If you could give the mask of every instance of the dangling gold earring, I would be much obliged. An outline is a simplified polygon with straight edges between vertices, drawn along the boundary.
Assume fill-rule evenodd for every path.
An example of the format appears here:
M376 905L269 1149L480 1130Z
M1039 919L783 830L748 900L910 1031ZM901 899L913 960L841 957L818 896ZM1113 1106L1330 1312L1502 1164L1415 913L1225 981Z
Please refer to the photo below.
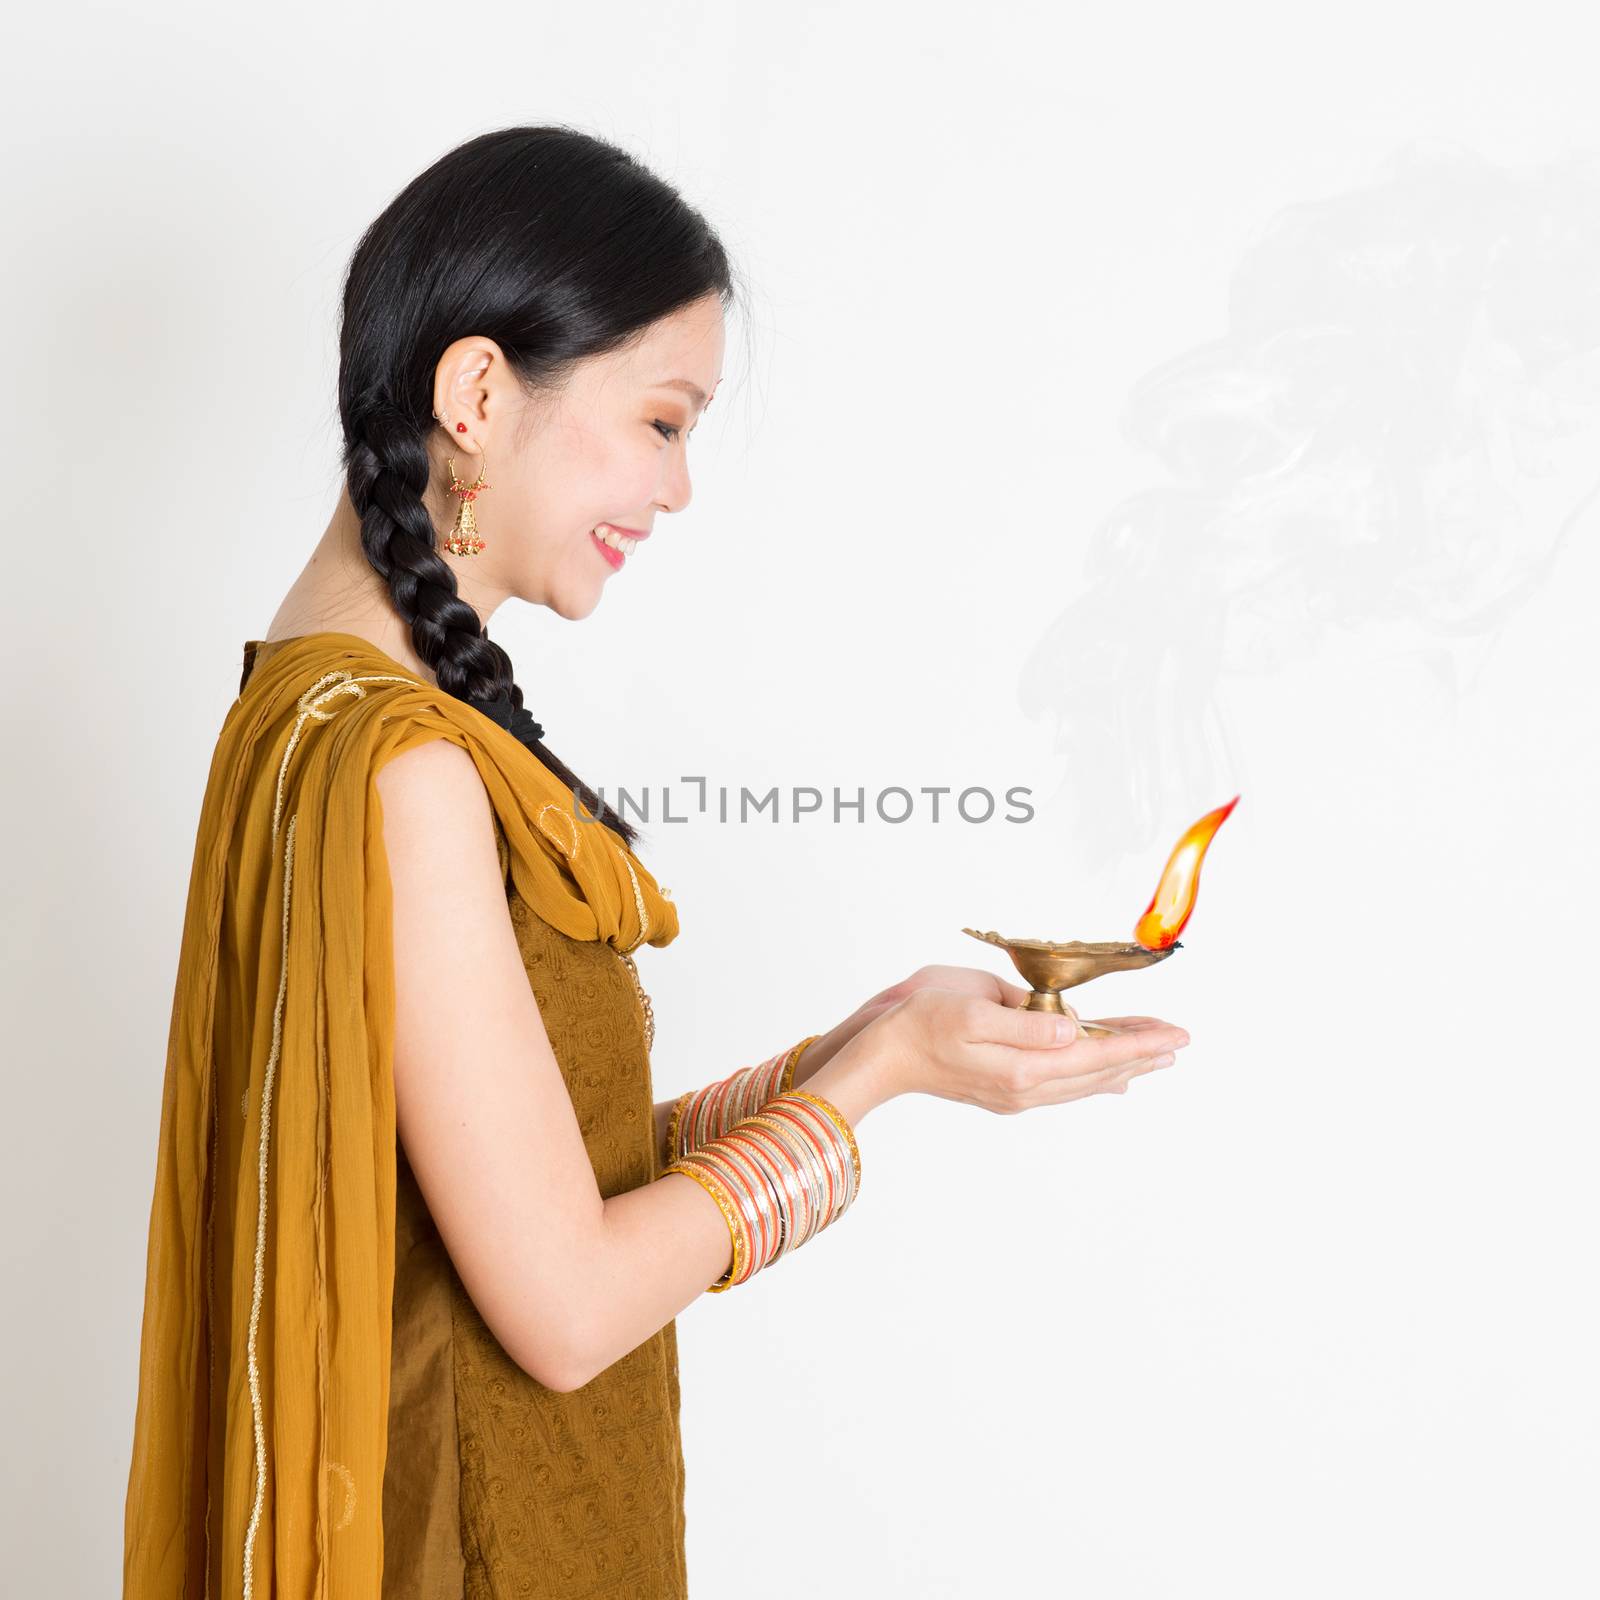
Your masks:
M485 549L485 542L478 534L473 503L479 492L488 486L484 479L482 464L475 482L465 484L457 477L453 456L449 460L450 481L449 492L459 496L458 514L451 534L445 543L445 549L457 556L477 555Z

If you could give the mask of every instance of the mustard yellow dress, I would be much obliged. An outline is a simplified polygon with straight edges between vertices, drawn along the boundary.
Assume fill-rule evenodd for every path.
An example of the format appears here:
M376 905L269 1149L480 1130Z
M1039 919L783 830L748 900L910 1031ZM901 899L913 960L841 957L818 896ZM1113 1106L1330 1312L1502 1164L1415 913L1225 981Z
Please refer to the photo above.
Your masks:
M397 1142L396 1244L387 1459L383 1484L384 1600L488 1600L527 1595L650 1600L686 1596L684 1490L675 1320L578 1390L566 1394L540 1385L509 1357L484 1322L451 1263L405 1156ZM604 1198L649 1183L661 1174L643 1011L631 976L615 951L601 942L570 939L541 919L507 879L508 906L522 957ZM270 655L276 644L250 640L245 646L241 694L257 657ZM510 866L504 832L495 820L503 876Z
M399 1155L395 1313L384 1501L384 1596L420 1600L475 1600L524 1595L652 1600L686 1596L684 1488L675 1321L575 1392L552 1392L517 1367L488 1329L450 1263L401 1148ZM606 945L569 939L548 925L512 890L509 905L522 956L604 1197L642 1186L659 1176L650 1075L640 1006L628 972Z
M595 837L547 849L566 793L536 758L493 724L348 634L245 643L241 692L220 744L201 825L174 1019L152 1223L139 1406L126 1516L125 1596L370 1594L391 1600L664 1599L687 1596L679 1375L674 1321L574 1393L553 1392L522 1371L491 1334L456 1274L394 1132L381 957L388 905L362 782L340 778L439 732L468 747L489 785L512 925L603 1196L649 1184L660 1173L643 1000L622 951L674 937L677 913L635 856ZM293 807L301 857L282 860L282 960L275 949L279 878L248 864L279 849ZM327 1004L329 984L362 983L369 1002L353 1019ZM364 880L366 939L344 908L349 876ZM366 1480L381 1457L381 1496Z

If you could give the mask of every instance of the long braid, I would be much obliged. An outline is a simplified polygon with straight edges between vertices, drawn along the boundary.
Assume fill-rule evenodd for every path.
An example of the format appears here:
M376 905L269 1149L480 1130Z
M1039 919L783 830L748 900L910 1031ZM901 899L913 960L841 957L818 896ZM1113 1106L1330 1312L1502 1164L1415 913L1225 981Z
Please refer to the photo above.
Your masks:
M425 424L380 395L352 407L346 419L345 469L350 500L361 521L361 543L371 566L387 582L395 610L411 627L414 648L446 691L484 710L483 702L507 699L512 712L509 728L598 819L632 847L638 831L566 766L542 742L542 728L527 714L510 656L486 634L474 609L460 597L454 572L437 551L437 531L424 500L430 469Z
M429 510L434 393L441 358L455 340L471 335L493 340L528 398L560 392L584 362L626 350L661 320L715 293L726 310L736 296L727 252L703 216L628 151L575 128L540 124L493 129L454 147L406 184L363 233L346 271L340 320L338 392L347 492L359 518L364 555L388 586L395 612L410 628L414 649L445 691L479 708L528 747L584 808L631 848L637 830L547 749L505 652L488 637L475 610L462 599Z

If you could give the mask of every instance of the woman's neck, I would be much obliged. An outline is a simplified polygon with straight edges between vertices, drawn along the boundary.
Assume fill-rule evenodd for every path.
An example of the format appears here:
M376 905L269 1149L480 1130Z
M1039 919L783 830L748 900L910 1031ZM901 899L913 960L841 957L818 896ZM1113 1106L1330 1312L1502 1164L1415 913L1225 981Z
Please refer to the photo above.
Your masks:
M360 521L343 490L333 516L302 571L285 596L266 633L261 636L264 642L329 631L348 633L365 640L431 684L438 682L435 674L415 652L410 626L395 611L387 584L372 567L361 546Z

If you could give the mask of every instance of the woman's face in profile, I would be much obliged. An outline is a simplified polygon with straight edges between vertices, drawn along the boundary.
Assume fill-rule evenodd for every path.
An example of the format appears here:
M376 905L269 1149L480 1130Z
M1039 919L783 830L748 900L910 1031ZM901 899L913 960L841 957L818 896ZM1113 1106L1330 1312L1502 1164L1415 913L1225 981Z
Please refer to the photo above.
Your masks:
M575 621L592 613L608 580L625 581L644 540L627 536L659 534L659 515L687 507L692 493L687 455L689 435L721 379L726 340L721 299L712 294L652 324L632 347L581 362L558 397L529 399L493 340L459 339L440 359L436 392L449 422L440 432L436 485L449 483L447 434L458 441L454 471L467 484L483 465L486 485L473 504L485 551L474 557L446 557L472 588L517 596ZM445 504L435 517L447 531L456 513L457 499L440 489ZM469 441L482 447L484 457L465 449Z

